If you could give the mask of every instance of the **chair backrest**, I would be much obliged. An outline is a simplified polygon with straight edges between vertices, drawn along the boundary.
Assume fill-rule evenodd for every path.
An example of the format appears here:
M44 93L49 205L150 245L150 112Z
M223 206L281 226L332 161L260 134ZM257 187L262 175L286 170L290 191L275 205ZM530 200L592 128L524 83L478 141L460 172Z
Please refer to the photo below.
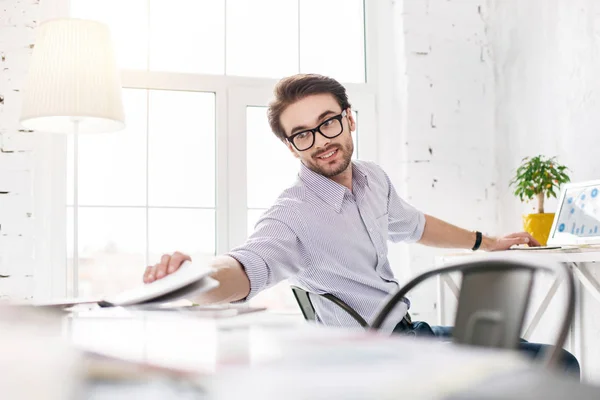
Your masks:
M482 259L474 259L445 267L428 271L414 278L392 296L379 312L371 325L371 330L378 330L395 306L408 292L428 278L441 274L461 272L463 277L453 333L453 340L457 343L495 347L510 348L517 347L530 296L534 273L539 270L551 272L561 277L566 285L566 295L567 299L561 327L554 346L548 350L545 361L547 365L557 365L564 344L573 320L575 305L575 288L573 276L567 265L548 260L543 265L538 261L510 258L489 257Z
M486 347L503 348L517 348L524 319L527 310L534 278L534 270L514 270L483 272L478 268L477 270L464 270L455 321L452 335L454 343L477 345Z
M308 321L316 321L316 316L315 311L309 296L308 292L300 288L295 286L291 286L292 291L294 295L304 317Z
M311 295L315 295L308 292L303 289L296 286L291 286L292 291L306 320L311 321L316 321L316 315L314 307L310 298ZM347 313L363 327L368 328L369 324L365 321L363 317L342 300L331 294L326 293L326 294L317 295L335 304Z

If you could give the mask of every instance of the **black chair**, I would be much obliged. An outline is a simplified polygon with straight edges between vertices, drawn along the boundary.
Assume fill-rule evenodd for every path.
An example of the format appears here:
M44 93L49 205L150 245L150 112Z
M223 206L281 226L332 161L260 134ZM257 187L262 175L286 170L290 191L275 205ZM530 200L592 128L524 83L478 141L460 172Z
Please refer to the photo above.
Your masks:
M550 272L562 277L566 287L566 303L561 327L554 345L545 355L546 366L556 366L569 332L569 328L573 320L575 307L575 286L573 276L568 266L561 263L549 262L545 264L533 263L528 261L495 257L488 257L484 259L476 259L425 272L414 278L394 294L378 313L370 327L371 330L378 330L396 305L412 289L427 279L442 274L457 272L462 273L462 281L453 333L453 343L512 349L517 349L525 316L529 303L535 272L542 271Z
M316 316L314 308L310 298L311 295L315 295L308 292L303 289L296 286L291 286L292 291L304 316L307 321L316 321ZM368 328L369 324L363 319L361 315L340 299L331 294L323 294L318 296L320 296L332 302L345 311L363 327Z

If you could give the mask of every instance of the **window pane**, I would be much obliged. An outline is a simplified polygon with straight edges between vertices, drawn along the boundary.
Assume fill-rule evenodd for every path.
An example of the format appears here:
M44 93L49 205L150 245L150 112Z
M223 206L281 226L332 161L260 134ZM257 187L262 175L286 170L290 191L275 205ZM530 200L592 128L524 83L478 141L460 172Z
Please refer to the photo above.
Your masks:
M262 215L267 209L248 209L247 212L247 234L249 237L254 230L255 226L259 219Z
M151 0L150 5L150 70L196 73L224 74L225 24L225 11L224 0Z
M162 254L179 251L192 256L192 260L201 262L206 261L215 255L215 211L208 209L149 209L149 256L151 264L159 262Z
M94 208L79 208L79 293L80 297L99 296L106 296L118 293L142 283L142 278L146 265L146 229L145 210L141 208ZM69 206L68 219L68 261L72 266L73 248L73 239L72 235L73 217L72 208Z
M317 73L330 76L342 82L365 82L364 24L363 0L300 0L300 71L304 73Z
M144 206L146 202L146 126L147 94L146 90L130 89L124 89L123 97L126 119L126 129L122 131L95 135L79 135L79 175L78 184L80 205L129 205ZM70 161L69 177L73 176L73 165ZM72 161L72 143L68 146L71 152L68 156ZM71 143L74 139L69 135L68 139ZM72 204L72 196L67 201ZM69 185L74 184L71 178ZM72 195L72 187L68 192Z
M248 188L247 195L249 208L266 208L270 207L282 191L293 184L299 171L299 161L293 156L285 145L272 133L267 120L266 107L247 107L246 113L247 121L247 170Z
M226 49L227 53L226 70L227 75L235 75L265 77L272 77L276 78L294 74L298 72L298 5L297 0L227 0Z
M79 18L97 20L107 24L110 28L117 55L117 61L120 67L126 69L147 69L148 51L148 19L147 0L70 0L71 16Z
M150 90L149 125L149 204L155 206L214 207L215 203L215 97L214 93Z

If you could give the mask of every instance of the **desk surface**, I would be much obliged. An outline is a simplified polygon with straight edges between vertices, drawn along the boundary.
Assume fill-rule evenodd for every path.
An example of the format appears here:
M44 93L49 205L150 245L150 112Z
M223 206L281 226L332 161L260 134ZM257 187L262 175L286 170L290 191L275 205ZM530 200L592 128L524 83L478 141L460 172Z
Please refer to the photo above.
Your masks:
M581 246L579 247L571 246L559 249L521 250L512 250L488 253L481 251L474 252L470 251L456 252L440 256L435 259L438 264L443 264L457 259L461 257L483 257L487 254L491 256L500 256L505 255L509 256L542 257L549 258L561 262L592 263L600 262L600 247L596 246Z
M285 316L260 313L220 320L195 318L189 315L183 316L175 312L141 312L116 308L75 314L65 319L65 332L77 348L168 369L188 372L187 379L191 386L170 386L154 380L116 385L101 379L93 384L94 399L111 398L117 389L122 397L127 391L136 397L142 394L147 398L185 398L183 393L192 387L201 391L205 398L231 399L250 398L276 399L337 398L397 398L400 392L404 398L442 398L460 393L496 376L532 369L532 365L515 353L459 347L449 343L369 334L364 332L321 328L307 324L298 316Z

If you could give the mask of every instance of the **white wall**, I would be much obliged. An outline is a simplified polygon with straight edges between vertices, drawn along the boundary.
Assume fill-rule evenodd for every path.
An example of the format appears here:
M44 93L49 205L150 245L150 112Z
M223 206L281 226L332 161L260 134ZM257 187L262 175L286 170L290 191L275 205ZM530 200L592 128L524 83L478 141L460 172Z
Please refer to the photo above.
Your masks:
M496 128L500 181L508 182L522 157L536 154L556 155L560 161L570 167L573 181L600 178L600 160L597 156L597 150L600 143L600 39L600 3L596 0L531 0L524 2L513 2L497 0L494 9L494 28L491 34L494 45L496 88ZM533 204L521 206L505 184L500 187L500 227L506 231L520 227L519 215L531 210ZM555 209L556 201L550 202L551 212Z
M9 277L0 277L0 300L10 298L19 300L29 298L33 295L34 254L35 250L32 181L34 159L32 155L33 143L27 132L22 132L18 122L20 106L20 96L34 40L34 29L38 21L39 1L29 0L4 1L0 10L0 181L0 275Z
M393 3L397 29L396 40L404 48L398 63L404 74L399 77L404 120L397 123L402 127L401 160L404 178L399 184L399 190L408 201L425 212L465 228L492 234L497 234L497 172L495 163L494 108L495 94L493 61L490 56L490 46L487 35L490 6L486 1L406 0ZM430 321L435 321L436 286L432 283L413 294L413 314ZM413 245L408 248L411 275L433 266L435 255L449 252ZM406 265L395 266L398 275L405 276Z
M572 170L572 180L600 179L600 158L594 156L600 144L600 51L600 3L596 0L534 0L520 1L498 0L404 0L393 3L397 25L403 28L395 33L400 53L399 70L405 72L398 78L403 106L402 154L404 179L400 190L410 202L427 212L469 229L477 229L496 235L521 230L521 215L531 211L533 204L521 204L512 194L508 184L522 157L540 154L555 155ZM582 300L584 342L572 349L583 360L585 377L600 381L600 347L593 340L600 332L599 303L584 293ZM531 340L545 342L552 341L557 327L557 314L561 308L560 292ZM435 288L431 285L413 297L414 312L434 323ZM447 253L412 245L408 250L412 274L432 265L435 254ZM540 280L532 304L538 305L550 284L548 280ZM554 210L557 201L549 201L547 209Z

